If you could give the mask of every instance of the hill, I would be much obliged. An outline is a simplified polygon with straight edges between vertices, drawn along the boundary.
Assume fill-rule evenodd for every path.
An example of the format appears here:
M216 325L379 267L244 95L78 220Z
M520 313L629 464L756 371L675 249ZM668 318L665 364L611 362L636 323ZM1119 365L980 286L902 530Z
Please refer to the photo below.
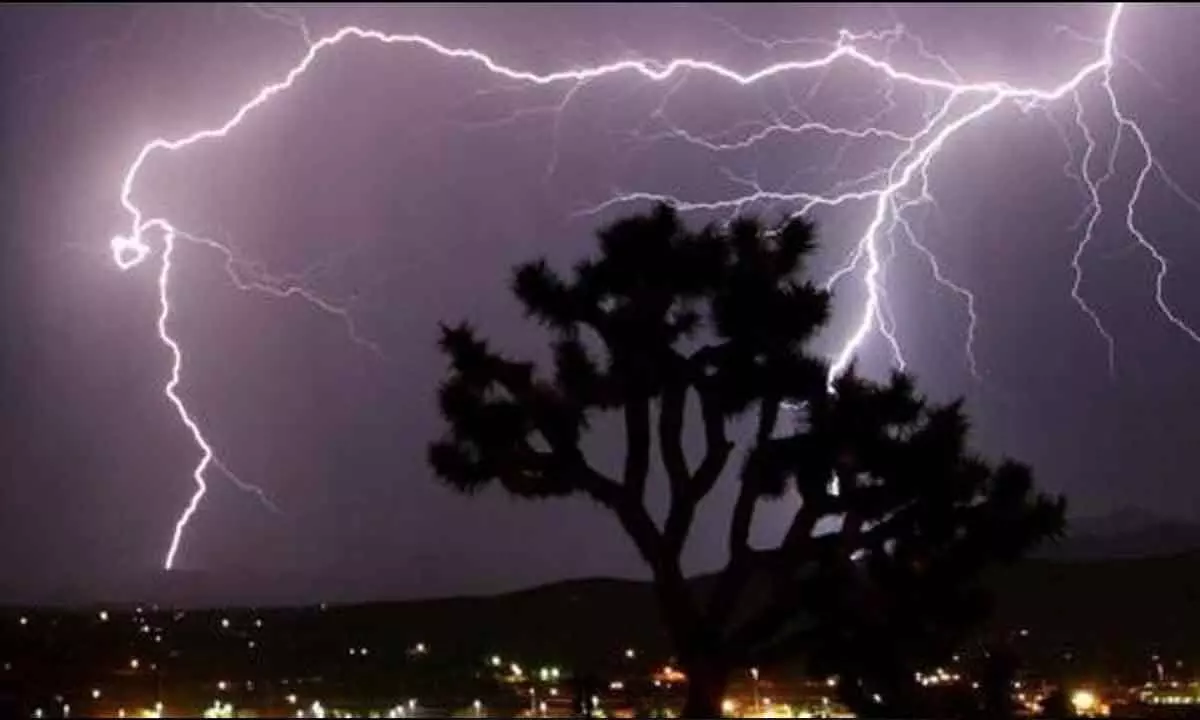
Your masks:
M597 579L561 582L502 595L284 608L227 608L174 613L144 608L151 622L171 626L175 641L193 649L189 654L199 669L228 649L221 633L213 634L226 617L239 629L259 617L266 623L257 636L272 652L260 651L262 667L306 667L313 663L344 663L347 646L370 645L387 657L423 642L446 662L473 664L492 654L602 668L621 661L626 647L638 648L642 657L663 659L668 655L650 585L639 581ZM1022 654L1032 666L1046 672L1075 670L1092 677L1101 669L1143 679L1154 653L1171 669L1195 667L1200 646L1200 551L1161 557L1082 561L1030 559L993 576L998 601L991 631L1018 638ZM70 652L78 654L81 643L98 651L139 641L136 623L115 622L113 631L133 633L119 643L90 633L108 632L93 612L11 610L0 612L14 620L0 625L16 633L18 613L54 614L64 618L56 635Z
M1041 553L1041 557L1062 560L1092 560L1166 556L1200 550L1200 525L1182 519L1165 516L1138 508L1126 507L1104 515L1077 518L1070 521L1067 536L1060 542Z

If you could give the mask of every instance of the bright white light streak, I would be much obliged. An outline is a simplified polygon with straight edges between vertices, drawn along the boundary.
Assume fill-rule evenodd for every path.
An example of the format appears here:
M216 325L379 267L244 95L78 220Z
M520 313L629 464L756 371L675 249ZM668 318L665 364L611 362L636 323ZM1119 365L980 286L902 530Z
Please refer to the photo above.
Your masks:
M695 73L746 86L791 73L818 72L823 82L836 63L852 63L873 71L888 84L885 109L857 128L843 128L813 120L794 123L775 118L740 140L712 140L695 135L676 125L665 123L671 136L718 153L748 148L773 136L821 133L849 142L868 139L900 146L891 163L858 179L838 181L829 192L764 189L753 180L740 183L748 193L699 202L645 190L619 194L583 213L594 214L614 206L643 201L669 201L682 210L739 210L758 204L786 205L797 214L864 201L874 210L848 261L828 281L829 288L852 273L860 272L866 295L856 323L831 362L829 381L845 370L873 331L884 337L898 365L906 363L881 283L887 258L881 254L880 242L894 248L894 233L902 231L911 245L929 261L934 279L964 300L970 320L965 350L973 373L979 374L973 350L977 319L973 294L946 278L930 248L917 241L904 212L934 202L928 191L928 173L951 139L1007 104L1026 112L1079 94L1094 81L1107 98L1110 115L1120 128L1104 176L1096 178L1089 167L1096 143L1081 111L1075 117L1088 145L1076 176L1088 189L1087 224L1071 264L1076 274L1070 293L1108 342L1110 367L1114 367L1115 342L1082 296L1080 259L1093 236L1101 210L1099 188L1114 170L1121 136L1136 139L1143 160L1124 211L1126 231L1156 261L1155 302L1163 316L1196 343L1200 336L1172 309L1164 295L1169 263L1138 227L1134 213L1147 179L1153 170L1185 201L1199 205L1163 171L1138 123L1122 109L1112 82L1116 37L1125 5L1112 5L1102 38L1095 41L1099 56L1064 74L1064 80L1048 87L1023 87L998 80L970 82L898 25L890 30L860 33L843 30L834 41L765 41L769 46L815 44L828 50L814 58L776 62L748 74L705 59L686 57L660 62L639 59L540 73L509 67L476 48L455 48L418 34L391 34L351 25L314 40L299 15L259 6L259 14L299 29L305 35L307 52L280 80L266 85L222 122L174 139L156 137L141 147L123 178L118 198L131 219L129 231L111 240L113 259L122 270L139 265L152 253L150 233L156 230L162 237L158 328L161 341L172 353L172 370L164 392L199 447L201 458L193 473L196 490L177 523L164 566L171 568L183 533L206 491L205 470L216 461L214 451L178 393L182 360L180 344L169 334L171 256L176 238L190 238L224 253L230 277L238 287L282 297L300 297L343 320L353 341L372 348L356 331L347 309L329 302L298 284L259 273L249 281L238 272L239 265L224 245L185 234L164 217L147 217L133 198L138 175L150 158L228 136L254 111L295 84L325 52L350 39L420 47L446 59L463 61L515 84L567 86L563 101L550 110L558 113L594 79L622 73L656 83ZM896 105L892 93L896 87L914 88L942 96L935 111L927 108L923 124L908 134L875 126ZM902 37L915 41L920 58L937 66L943 77L911 72L861 48L867 43L883 43L888 52ZM548 178L558 163L556 145L547 172ZM655 116L664 121L667 95Z

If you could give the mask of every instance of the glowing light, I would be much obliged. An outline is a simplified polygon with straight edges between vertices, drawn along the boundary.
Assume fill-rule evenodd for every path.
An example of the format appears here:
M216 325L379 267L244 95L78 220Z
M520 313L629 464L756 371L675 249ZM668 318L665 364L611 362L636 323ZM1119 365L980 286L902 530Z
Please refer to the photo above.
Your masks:
M829 288L858 271L867 294L852 330L831 361L829 381L844 371L873 332L885 339L897 364L903 369L906 362L888 303L885 273L890 257L883 245L899 233L928 261L934 280L962 299L969 319L965 350L972 373L979 374L974 354L977 320L974 295L947 277L931 251L917 240L907 217L911 210L934 202L929 190L929 172L949 142L1002 107L1014 107L1026 113L1069 98L1076 102L1075 120L1087 146L1076 177L1087 189L1086 223L1071 263L1075 277L1069 293L1106 342L1110 369L1115 367L1115 341L1083 296L1081 259L1092 240L1101 214L1100 190L1108 175L1097 177L1090 169L1096 146L1078 95L1093 83L1102 91L1119 137L1133 138L1142 160L1122 213L1126 231L1156 265L1154 298L1160 314L1197 344L1200 336L1168 303L1164 292L1169 263L1137 225L1135 211L1147 182L1155 172L1174 192L1200 208L1164 171L1139 124L1123 109L1113 85L1117 32L1126 5L1112 4L1096 58L1061 73L1059 82L1045 87L1024 87L996 80L966 81L943 59L921 48L921 55L941 67L941 76L918 74L862 49L865 42L899 37L905 30L858 34L844 29L826 53L814 57L774 63L750 72L740 72L706 59L683 57L660 62L633 60L541 73L511 67L474 48L451 47L423 35L386 33L354 25L313 40L302 20L292 14L267 14L304 33L306 52L278 81L267 84L220 122L173 139L158 136L143 145L125 172L118 197L130 220L129 229L109 242L114 264L126 271L150 258L156 238L160 246L158 335L171 357L171 368L163 392L198 448L200 457L192 472L195 491L177 519L163 566L173 568L184 532L207 492L206 473L214 465L239 486L270 504L260 489L239 480L221 461L179 393L184 350L170 332L172 255L177 239L193 242L222 253L235 286L279 297L299 297L344 321L354 342L373 347L356 332L347 309L327 301L298 284L246 268L223 243L185 233L165 217L148 217L135 200L135 186L149 159L227 137L252 113L296 84L324 53L349 40L419 47L444 58L469 63L505 80L541 86L558 85L565 87L564 104L595 79L621 73L657 83L703 73L743 87L791 73L822 72L838 64L857 64L894 86L912 87L939 96L939 105L914 132L903 133L867 124L861 129L842 128L818 122L772 122L737 141L712 141L671 126L666 135L719 153L748 148L772 135L820 133L849 141L869 139L890 144L896 149L892 161L868 176L825 192L773 190L741 178L746 194L699 202L646 191L619 194L584 212L597 213L612 206L646 200L669 200L682 210L738 210L757 203L786 204L802 215L816 208L866 202L873 210L849 260L828 279Z
M1076 690L1071 697L1071 703L1077 713L1082 714L1087 714L1097 709L1099 703L1094 693L1088 690Z

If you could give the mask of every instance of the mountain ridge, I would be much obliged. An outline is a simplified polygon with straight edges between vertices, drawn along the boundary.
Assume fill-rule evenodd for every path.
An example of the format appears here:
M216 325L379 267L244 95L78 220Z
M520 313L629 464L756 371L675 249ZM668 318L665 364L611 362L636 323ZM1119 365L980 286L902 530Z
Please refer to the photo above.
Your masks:
M77 607L155 604L165 607L219 607L223 606L290 607L319 604L353 604L504 596L574 582L640 582L636 577L568 578L542 583L513 584L485 589L459 590L432 596L420 593L418 584L425 575L420 568L386 573L382 579L378 573L280 571L239 568L220 570L160 570L107 577L102 580L57 578L22 589L0 586L0 605ZM1200 525L1128 506L1107 514L1071 519L1066 536L1036 553L1026 562L1086 564L1110 561L1173 557L1200 551Z

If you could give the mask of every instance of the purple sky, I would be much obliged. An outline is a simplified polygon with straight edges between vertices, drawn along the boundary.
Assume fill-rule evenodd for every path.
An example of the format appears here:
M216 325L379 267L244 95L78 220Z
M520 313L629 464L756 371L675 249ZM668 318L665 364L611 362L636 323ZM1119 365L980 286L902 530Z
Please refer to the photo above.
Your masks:
M540 333L526 325L505 287L511 265L543 253L562 265L591 250L594 225L623 211L585 218L573 214L624 191L645 190L705 201L746 192L731 175L767 186L826 188L887 161L887 146L855 143L839 158L830 139L778 137L745 152L717 154L677 140L650 141L671 122L698 135L747 126L793 106L827 122L852 125L886 108L885 85L860 66L791 75L750 88L693 73L681 84L620 75L590 83L557 113L567 87L531 88L418 48L347 41L226 139L151 160L138 181L141 206L280 274L305 272L314 291L351 306L359 331L382 349L381 358L350 342L343 322L298 299L280 300L234 289L215 251L183 243L177 252L171 327L186 353L182 392L227 466L266 489L283 511L273 515L217 475L186 536L178 566L217 573L270 570L355 578L365 592L442 593L499 589L562 577L640 573L635 553L611 520L584 501L523 504L497 494L463 499L431 481L423 449L441 431L432 396L445 364L433 349L437 321L469 317L511 351L535 352ZM123 274L109 260L107 239L129 229L118 198L121 176L144 142L221 123L260 86L283 75L305 52L299 30L239 6L13 7L0 12L0 230L2 234L0 460L7 473L0 498L0 566L13 589L67 580L84 588L157 568L188 495L197 450L162 394L171 356L155 336L157 258ZM1200 347L1154 310L1152 261L1123 229L1124 204L1138 168L1135 140L1127 135L1084 268L1084 292L1116 340L1116 378L1108 376L1105 343L1069 295L1082 192L1063 172L1068 150L1046 113L1008 106L953 140L930 170L937 210L916 212L914 227L948 276L976 294L979 380L971 378L964 350L966 315L960 298L933 283L928 264L902 241L887 280L899 338L923 388L938 399L967 394L983 449L1030 461L1046 489L1067 493L1078 515L1129 505L1200 519L1193 452L1200 398ZM748 36L836 37L838 28L887 29L899 21L968 77L1037 84L1054 82L1097 50L1055 27L1099 36L1108 12L1102 7L1013 8L724 6L303 8L315 36L351 22L481 49L508 65L540 72L631 57L698 56L750 72L773 61L822 55L821 45L756 45ZM1200 10L1137 6L1121 25L1120 62L1116 90L1175 182L1200 194L1200 155L1193 138L1200 107L1188 92L1200 67ZM1200 260L1195 211L1153 175L1139 207L1141 226L1172 265L1166 292L1179 316L1200 327ZM824 245L816 267L822 280L847 256L869 220L870 206L860 203L818 214ZM827 352L848 335L862 299L860 272L839 286ZM715 512L701 522L687 555L696 569L720 563L723 525ZM881 125L909 130L933 96L900 89ZM1102 95L1092 83L1080 96L1103 146L1112 141ZM1069 99L1051 108L1078 158L1084 149ZM907 43L892 49L896 64L939 73ZM891 359L876 333L860 355L874 373ZM594 443L602 466L617 463L615 439L603 430ZM761 512L765 538L788 510L781 506ZM775 218L786 207L755 207Z

